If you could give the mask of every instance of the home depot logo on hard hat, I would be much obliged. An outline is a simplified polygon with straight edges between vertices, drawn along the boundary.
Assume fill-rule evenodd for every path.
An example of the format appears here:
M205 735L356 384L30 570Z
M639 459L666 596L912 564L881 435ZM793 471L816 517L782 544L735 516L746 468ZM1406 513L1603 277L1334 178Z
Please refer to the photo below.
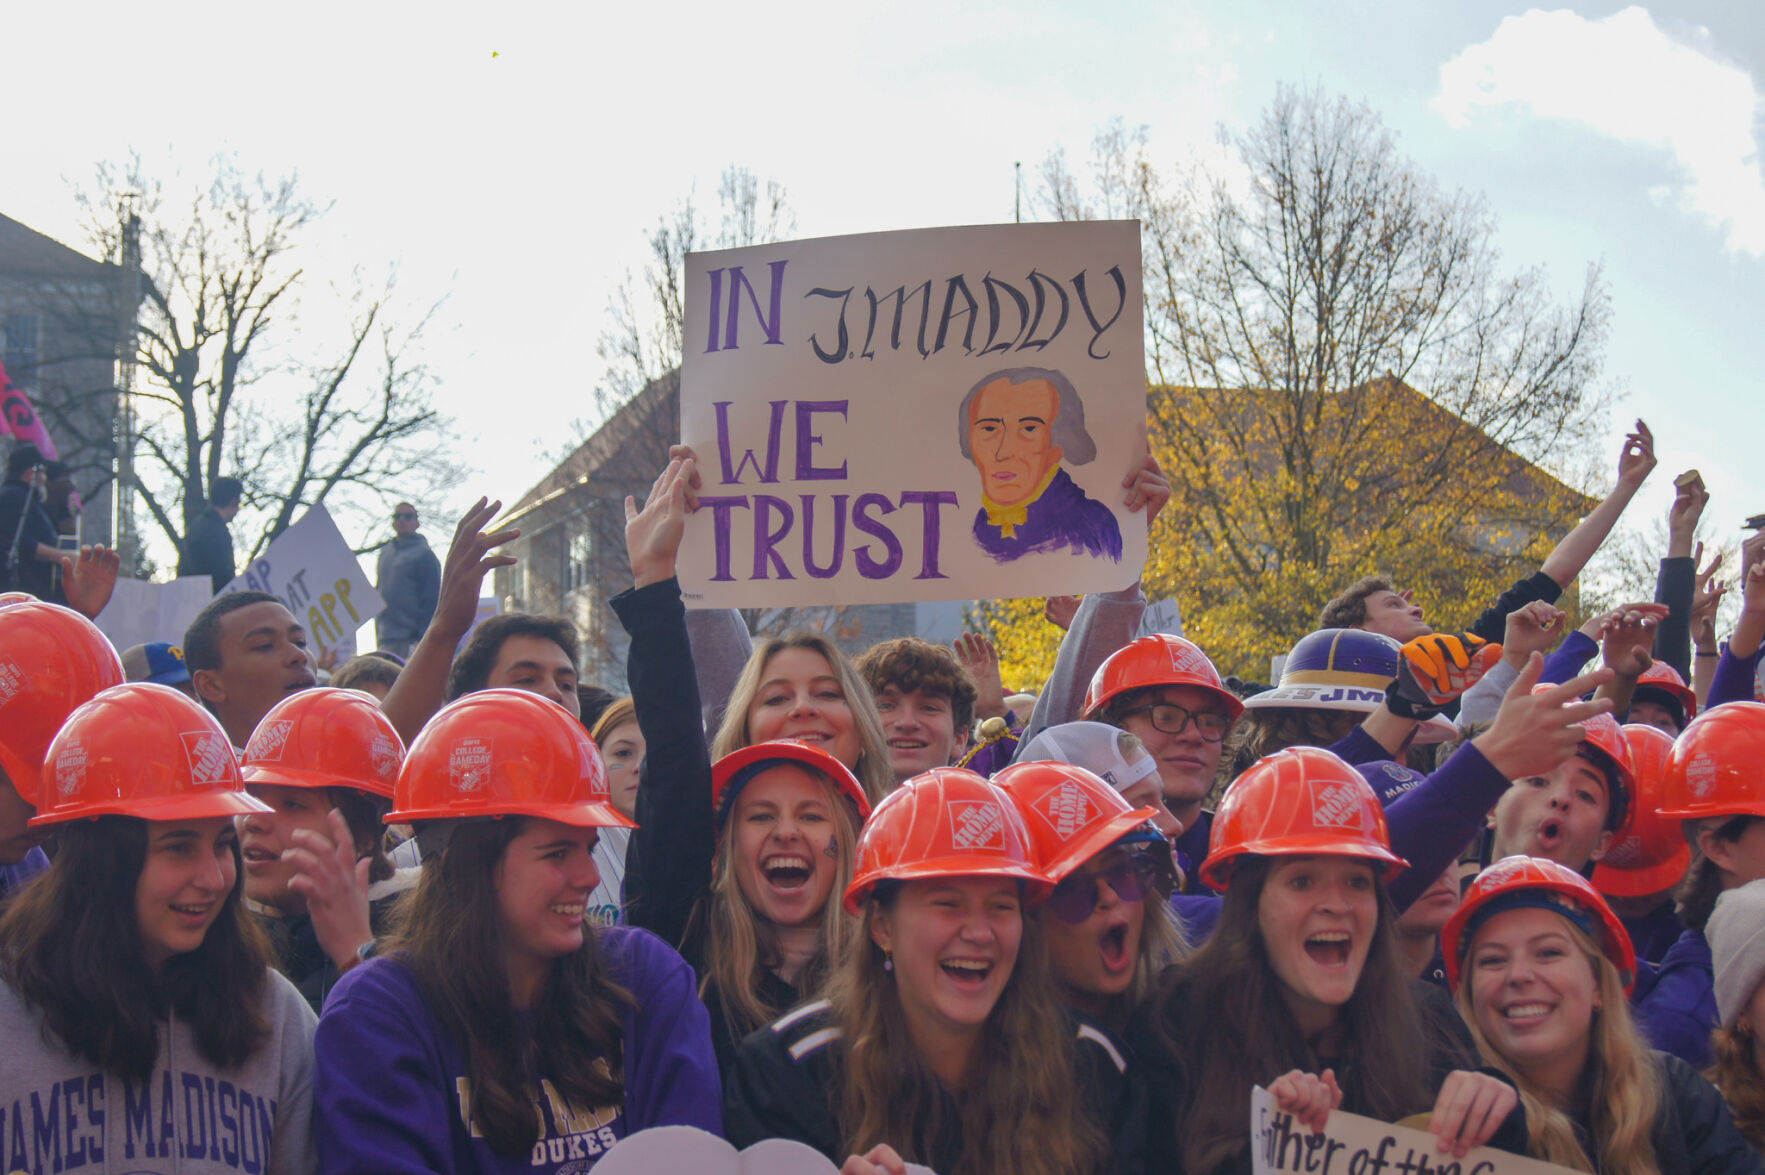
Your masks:
M399 766L399 752L393 741L384 734L375 734L370 741L368 749L371 767L375 775L388 783L395 781Z
M25 675L17 665L10 662L0 662L0 705L6 704L23 689L26 681Z
M449 756L449 772L450 782L456 791L471 793L483 787L488 780L492 761L492 739L482 737L470 737L455 741Z
M1315 827L1329 827L1363 831L1363 807L1358 790L1351 782L1319 780L1311 783L1313 795L1313 823Z
M207 786L231 782L233 775L233 753L225 738L213 732L200 731L180 733L190 766L193 784Z
M1062 840L1069 839L1094 820L1099 812L1076 783L1067 782L1052 790L1034 805L1034 809Z
M288 738L293 729L293 721L285 719L261 723L256 730L247 746L246 753L251 759L259 761L279 761L283 755Z
M1685 773L1687 782L1695 796L1701 799L1709 799L1715 790L1717 779L1717 767L1706 752L1697 752L1687 765Z
M60 795L68 797L84 786L88 759L86 748L77 738L64 744L56 758L56 785Z
M952 825L952 843L957 849L968 850L990 849L1004 851L1004 814L997 803L986 801L952 801L948 808Z

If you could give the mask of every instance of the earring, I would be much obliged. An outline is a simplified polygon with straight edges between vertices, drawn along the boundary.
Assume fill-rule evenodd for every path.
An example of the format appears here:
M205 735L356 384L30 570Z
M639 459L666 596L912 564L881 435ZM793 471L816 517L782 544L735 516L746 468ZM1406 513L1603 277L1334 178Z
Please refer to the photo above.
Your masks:
M885 960L883 965L883 969L888 972L893 972L892 954L885 951Z
M1736 1033L1741 1037L1745 1039L1751 1039L1753 1035L1753 1027L1747 1020L1742 1019L1737 1021L1735 1029Z

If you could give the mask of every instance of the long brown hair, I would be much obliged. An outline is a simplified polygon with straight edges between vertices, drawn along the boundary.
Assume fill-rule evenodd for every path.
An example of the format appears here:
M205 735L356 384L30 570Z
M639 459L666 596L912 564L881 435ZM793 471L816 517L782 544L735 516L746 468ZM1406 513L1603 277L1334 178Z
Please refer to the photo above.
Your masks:
M1313 1072L1333 1064L1344 1094L1344 1110L1392 1122L1431 1105L1426 1059L1432 1042L1395 946L1395 915L1382 880L1375 880L1380 915L1354 995L1341 1008L1330 1039L1341 1043L1340 1055L1322 1059L1294 1018L1282 994L1259 929L1259 902L1275 858L1247 854L1236 862L1213 937L1184 966L1170 970L1150 1003L1154 1039L1184 1070L1186 1102L1175 1110L1175 1132L1172 1138L1190 1175L1204 1175L1243 1161L1249 1145L1249 1123L1244 1107L1252 1089L1297 1068Z
M1693 850L1693 860L1676 894L1677 910L1684 925L1700 933L1704 931L1718 899L1729 885L1725 870L1703 854L1699 844L1700 834L1706 830L1716 839L1731 843L1740 839L1754 820L1765 818L1744 814L1728 816L1716 816L1685 824L1686 838Z
M1037 919L1027 916L1012 976L987 1021L971 1076L956 1097L956 1120L945 1113L942 1086L913 1044L894 978L869 934L877 909L892 909L902 883L884 882L865 907L857 940L824 990L844 1039L834 1097L847 1152L860 1155L885 1142L910 1162L928 1163L954 1137L961 1138L962 1158L947 1175L1068 1175L1105 1170L1111 1153L1107 1141L1086 1114L1072 1112L1076 1082L1074 1034L1052 993L1045 939Z
M704 977L699 990L704 998L714 986L731 1032L737 1041L789 1009L773 1007L762 999L757 985L763 970L778 966L782 960L775 925L753 907L737 882L731 841L734 812L719 831L711 887L695 912L694 922L702 921L707 931ZM845 955L855 940L855 920L845 913L841 898L852 877L859 828L858 811L830 779L806 765L796 764L821 785L835 825L836 872L822 914L818 948L795 983L799 992L812 992L824 983L835 961Z
M1753 1034L1755 1028L1743 1034L1737 1027L1718 1027L1712 1034L1713 1066L1705 1076L1721 1090L1737 1128L1755 1149L1765 1151L1765 1080L1756 1063Z
M767 665L778 652L788 649L804 649L821 655L839 681L844 698L850 709L860 744L856 763L848 764L873 806L896 788L879 713L869 687L831 640L818 632L798 630L781 637L767 637L758 643L733 687L721 724L712 743L712 755L715 760L753 743L747 716L758 694Z
M1591 1071L1589 1131L1598 1155L1597 1164L1584 1149L1567 1114L1488 1041L1477 1022L1472 1003L1473 971L1466 971L1455 1000L1484 1061L1506 1073L1514 1082L1527 1120L1530 1155L1571 1169L1604 1175L1658 1175L1660 1169L1650 1133L1661 1109L1662 1085L1657 1066L1632 1021L1621 975L1589 936L1565 919L1565 928L1594 971L1601 1004L1594 1014L1587 1063Z
M1257 761L1280 750L1298 746L1328 747L1337 741L1364 718L1362 714L1313 707L1283 706L1246 710L1227 735L1227 744L1220 761L1209 802L1217 802L1231 782Z
M138 818L117 815L63 825L54 867L17 895L0 919L0 975L72 1055L138 1083L150 1077L159 1058L159 1022L170 1012L187 1025L203 1058L221 1070L239 1068L267 1039L271 1030L261 1005L271 953L260 928L241 909L244 873L236 840L231 847L237 879L197 950L170 957L156 975L148 965L136 914L135 894L148 851L150 824Z
M527 1027L516 1010L509 982L493 875L508 846L527 826L524 817L455 824L445 849L424 859L421 880L403 908L398 935L389 947L412 971L430 1007L463 1048L471 1091L471 1118L493 1150L504 1155L526 1153L539 1138L537 1096L528 1074L536 1068L570 1104L589 1108L617 1104L623 1098L622 1015L636 1001L606 973L596 932L586 928L582 948L554 960Z

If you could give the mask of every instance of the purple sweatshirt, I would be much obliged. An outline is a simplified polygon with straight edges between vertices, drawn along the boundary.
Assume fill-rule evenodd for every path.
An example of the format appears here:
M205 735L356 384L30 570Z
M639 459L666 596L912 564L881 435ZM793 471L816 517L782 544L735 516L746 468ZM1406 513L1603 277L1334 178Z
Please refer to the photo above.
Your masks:
M394 957L373 959L344 975L330 994L317 1032L314 1128L322 1170L334 1175L353 1173L583 1172L619 1139L639 1130L660 1125L692 1125L722 1136L722 1090L710 1043L707 1015L696 994L693 973L680 956L647 931L609 927L596 932L612 975L635 997L639 1008L625 1011L622 1032L625 1093L622 1105L574 1107L544 1080L532 1094L544 1131L530 1154L499 1155L467 1128L465 1106L471 1093L463 1049L430 1010L411 971Z
M1747 658L1737 657L1730 652L1727 642L1723 642L1719 661L1712 680L1704 707L1705 711L1725 703L1740 700L1756 700L1760 662L1765 653L1765 644Z

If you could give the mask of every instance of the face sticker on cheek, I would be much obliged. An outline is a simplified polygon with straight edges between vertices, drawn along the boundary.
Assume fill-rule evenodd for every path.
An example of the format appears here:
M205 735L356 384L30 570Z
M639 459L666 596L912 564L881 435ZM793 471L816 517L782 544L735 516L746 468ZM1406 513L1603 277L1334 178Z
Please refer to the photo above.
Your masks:
M838 853L837 836L830 836L827 844L823 851L828 858L838 861Z

